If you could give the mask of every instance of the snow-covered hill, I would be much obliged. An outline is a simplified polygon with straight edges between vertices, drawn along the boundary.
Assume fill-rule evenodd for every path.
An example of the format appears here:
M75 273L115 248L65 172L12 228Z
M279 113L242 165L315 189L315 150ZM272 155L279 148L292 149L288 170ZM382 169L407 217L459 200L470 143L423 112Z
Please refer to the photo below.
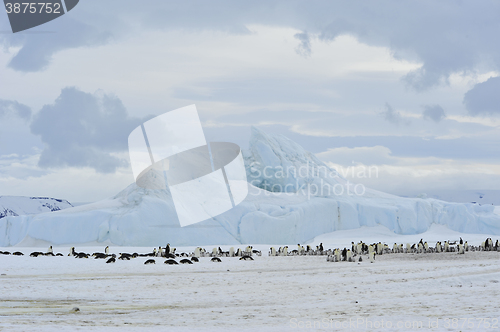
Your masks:
M180 227L169 190L150 190L131 185L111 199L47 214L20 216L9 216L0 220L0 246L5 246L28 243L32 240L42 240L59 245L64 244L110 242L118 245L137 246L156 246L168 243L178 246L218 244L261 243L285 244L303 243L319 235L339 230L355 229L365 226L381 225L398 234L416 234L428 230L433 223L447 226L453 230L466 233L500 234L500 215L495 213L495 205L451 203L429 198L403 198L355 186L328 168L313 155L284 136L271 136L254 127L249 148L244 154L249 184L249 195L241 204L219 216L187 227Z
M66 200L44 197L34 197L12 196L0 196L0 219L9 216L15 216L37 214L45 212L53 212L73 207L73 205Z

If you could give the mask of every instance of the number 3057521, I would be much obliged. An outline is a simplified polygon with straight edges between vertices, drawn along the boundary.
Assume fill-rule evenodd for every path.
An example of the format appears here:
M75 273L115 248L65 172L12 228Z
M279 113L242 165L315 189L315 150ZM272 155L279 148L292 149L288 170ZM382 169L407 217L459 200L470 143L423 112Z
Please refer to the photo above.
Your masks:
M46 3L40 2L42 3L5 3L6 8L6 12L9 14L13 13L17 14L21 13L25 14L26 13L34 14L39 13L44 13L51 14L49 13L60 14L61 6L59 3Z

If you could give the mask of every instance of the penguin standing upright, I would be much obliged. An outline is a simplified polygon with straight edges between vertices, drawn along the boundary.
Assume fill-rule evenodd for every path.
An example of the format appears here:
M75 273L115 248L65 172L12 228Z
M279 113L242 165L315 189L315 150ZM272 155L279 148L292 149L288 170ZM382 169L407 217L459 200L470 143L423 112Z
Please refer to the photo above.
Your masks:
M168 242L165 249L165 256L169 254L170 254L170 245Z
M340 262L341 260L341 254L339 249L337 247L334 251L334 261L336 262Z
M463 240L460 236L460 239L459 244L463 244Z
M439 253L442 251L441 247L441 243L438 241L436 244L436 252Z
M47 253L52 254L53 254L53 250L52 246L49 246Z
M105 254L108 255L109 255L109 246L106 246L105 249Z
M158 249L157 253L157 257L164 257L163 248L162 250L161 245Z
M348 249L346 253L346 261L351 262L353 261L352 257L352 253L351 250Z
M230 247L229 252L229 257L234 257L235 255L234 247Z
M464 249L465 251L469 251L469 247L467 241L465 241L464 245Z
M194 253L194 257L199 258L200 258L201 254L200 256L200 250L201 250L198 246L196 249L195 247Z
M369 252L369 257L370 263L374 263L375 259L375 253L376 252L373 251Z

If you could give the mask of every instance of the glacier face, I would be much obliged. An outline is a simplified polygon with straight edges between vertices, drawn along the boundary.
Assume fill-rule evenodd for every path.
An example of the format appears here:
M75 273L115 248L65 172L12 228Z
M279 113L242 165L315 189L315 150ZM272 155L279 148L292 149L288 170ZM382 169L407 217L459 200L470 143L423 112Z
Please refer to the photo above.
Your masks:
M282 244L303 243L321 234L339 230L354 229L364 226L382 225L398 234L414 234L426 231L433 223L444 225L453 230L466 233L480 233L500 235L500 215L495 213L493 205L450 203L434 199L404 198L368 189L361 191L354 186L296 143L283 136L271 136L253 127L249 151L243 151L249 184L249 194L245 200L234 208L214 218L186 227L180 227L169 190L144 189L132 184L114 197L107 200L50 213L43 213L36 215L8 216L0 220L0 246L16 245L27 237L50 242L57 245L108 241L117 245L138 246L156 246L168 243L176 246L249 243L258 244Z
M33 214L37 214L45 212L53 212L73 207L73 205L66 200L44 197L34 197L12 196L0 196L0 219L9 216L15 216Z

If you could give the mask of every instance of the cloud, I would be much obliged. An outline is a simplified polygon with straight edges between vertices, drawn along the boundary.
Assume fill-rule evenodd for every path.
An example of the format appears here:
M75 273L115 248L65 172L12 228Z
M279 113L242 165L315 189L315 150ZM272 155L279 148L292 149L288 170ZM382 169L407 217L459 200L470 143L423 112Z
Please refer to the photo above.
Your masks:
M147 30L221 31L231 34L249 34L249 25L268 25L286 27L309 32L299 34L301 44L297 50L309 52L307 40L316 35L321 40L330 41L341 35L352 35L365 44L389 48L396 58L422 62L422 67L404 76L403 81L419 92L447 81L451 73L474 72L480 64L493 70L500 68L500 44L491 42L500 34L500 22L495 14L500 10L500 2L447 2L425 1L397 6L394 1L366 2L344 2L318 1L311 3L290 0L242 2L226 1L203 1L185 2L158 0L148 2L148 6L137 6L136 1L122 0L118 7L115 1L83 2L68 14L44 25L42 30L52 30L58 33L43 35L16 34L3 36L4 45L15 44L23 48L12 61L11 67L17 70L30 71L43 69L48 65L53 54L63 49L101 45L114 39L129 35L131 31L141 32ZM6 23L0 23L3 30L7 30Z
M469 114L473 116L488 115L500 115L500 77L493 77L482 83L477 84L464 95L463 102Z
M32 113L31 108L27 106L16 101L0 99L0 118L7 116L16 116L23 119L28 120L30 119Z
M106 173L114 172L116 168L127 166L127 160L117 157L116 153L127 151L127 138L131 131L146 119L129 117L125 108L121 101L117 98L99 91L94 94L86 93L73 87L67 87L62 90L60 95L53 104L44 106L35 116L31 124L31 133L40 136L45 147L41 154L38 164L41 168L70 166L77 167L90 167L99 172Z
M435 104L437 105L428 105L424 106L424 111L422 112L422 116L424 119L428 119L432 120L437 123L446 118L446 115L443 108L439 105Z
M390 104L386 102L385 107L385 111L381 114L383 115L385 120L391 123L398 125L403 123L404 124L408 125L410 124L410 120L404 118L400 113L400 112L395 110Z
M311 53L311 46L310 37L308 33L306 32L301 32L303 33L298 33L293 36L300 41L300 43L296 48L296 53L305 58L310 57Z
M44 29L51 30L46 33L19 33L12 35L3 36L0 42L3 42L4 47L21 47L17 53L13 56L8 64L9 67L17 71L26 72L34 72L46 69L49 65L54 54L63 50L80 47L89 47L102 45L108 42L111 38L111 34L101 27L88 24L71 18L65 15L44 25Z
M349 167L359 165L357 164L370 165L378 165L387 164L391 165L396 163L398 159L392 156L390 148L378 145L379 146L367 147L361 147L349 148L345 147L335 148L330 148L326 151L315 155L322 161Z

